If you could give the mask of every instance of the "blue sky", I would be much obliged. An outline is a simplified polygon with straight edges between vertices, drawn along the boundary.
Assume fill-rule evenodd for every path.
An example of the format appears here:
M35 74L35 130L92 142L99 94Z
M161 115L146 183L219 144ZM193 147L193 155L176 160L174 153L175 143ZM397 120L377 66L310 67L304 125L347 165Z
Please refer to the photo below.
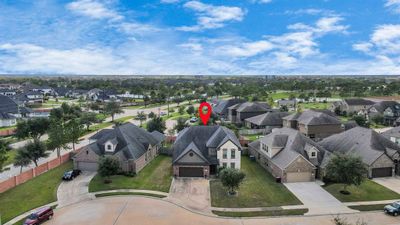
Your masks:
M124 75L193 74L239 75L286 74L379 74L400 74L400 0L244 0L238 1L230 0L222 1L200 0L189 1L181 0L88 0L62 1L38 0L33 1L1 0L0 5L0 74L118 74Z

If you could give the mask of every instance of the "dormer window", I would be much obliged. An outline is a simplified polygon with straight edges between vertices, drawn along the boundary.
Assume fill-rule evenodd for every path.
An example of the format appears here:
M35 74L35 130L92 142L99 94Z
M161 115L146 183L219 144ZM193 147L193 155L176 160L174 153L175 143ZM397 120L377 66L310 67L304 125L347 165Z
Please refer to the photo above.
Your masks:
M316 156L316 152L312 152L311 155L312 158L315 158Z
M112 145L110 144L108 144L107 147L107 151L114 151L112 149Z

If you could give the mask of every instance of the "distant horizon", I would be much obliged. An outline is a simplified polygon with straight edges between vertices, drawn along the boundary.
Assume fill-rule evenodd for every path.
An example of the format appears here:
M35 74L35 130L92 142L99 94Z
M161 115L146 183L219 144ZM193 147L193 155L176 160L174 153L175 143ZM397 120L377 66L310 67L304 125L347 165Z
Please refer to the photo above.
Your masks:
M71 0L29 1L18 0L0 2L0 29L2 33L0 37L0 74L36 76L40 74L65 76L85 74L96 75L136 75L141 76L158 74L163 75L189 74L222 75L332 75L400 75L400 0L351 1L279 0L254 0L232 1L200 0L158 0L140 1L118 0Z

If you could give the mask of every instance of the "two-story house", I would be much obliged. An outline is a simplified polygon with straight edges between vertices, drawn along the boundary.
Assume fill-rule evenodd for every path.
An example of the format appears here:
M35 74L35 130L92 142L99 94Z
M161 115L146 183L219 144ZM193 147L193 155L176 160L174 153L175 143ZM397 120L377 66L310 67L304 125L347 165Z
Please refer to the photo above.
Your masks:
M275 177L281 179L281 182L303 182L314 181L319 175L319 169L327 164L325 157L328 158L325 149L309 138L303 135L299 131L289 128L281 128L279 129L274 129L273 132L249 144L249 151L251 155L253 155L258 163Z
M382 135L391 141L399 145L400 145L400 126L396 126L398 127L394 127L386 131L381 133Z
M344 99L340 101L334 102L331 104L331 108L330 108L332 112L339 111L343 114L352 114L360 112L362 110L366 110L370 107L376 103L370 100L359 98L352 98L350 99Z
M106 129L101 131L89 138L92 143L82 148L73 158L74 164L74 168L89 171L97 171L99 158L103 156L113 156L119 160L121 171L137 173L158 155L161 144L165 139L164 135L157 132L155 133L151 133L131 123L126 123L111 129Z
M311 110L307 110L301 113L295 113L285 117L283 117L283 127L293 128L300 131L304 135L314 140L319 140L327 137L333 134L339 133L345 130L344 129L340 121L333 113L328 110L318 110L315 109Z
M370 107L366 110L359 112L359 114L363 114L367 116L368 119L371 119L376 116L382 116L384 124L386 124L390 126L394 124L396 120L400 117L400 103L399 103L395 101L382 101L376 103Z
M232 122L233 123L240 124L244 124L244 120L248 118L252 117L269 112L276 111L271 108L267 103L259 102L245 102L243 103L239 103L232 106L228 107L228 120Z
M244 99L234 98L233 99L229 99L225 100L226 99L220 100L218 100L212 110L212 111L215 115L221 119L227 119L228 115L228 108L234 105L245 102L245 100Z
M187 128L186 128L179 133L173 146L173 174L177 177L208 177L217 173L219 167L226 167L240 169L241 155L241 146L238 139L232 131L225 127L221 126L192 126Z

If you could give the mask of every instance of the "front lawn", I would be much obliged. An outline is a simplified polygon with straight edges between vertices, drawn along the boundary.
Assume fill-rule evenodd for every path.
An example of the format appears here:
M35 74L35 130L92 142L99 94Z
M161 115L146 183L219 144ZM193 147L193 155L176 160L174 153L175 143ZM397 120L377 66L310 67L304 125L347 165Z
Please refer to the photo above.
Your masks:
M104 183L104 179L100 175L96 175L92 180L89 185L89 191L92 192L117 189L133 189L154 190L158 191L169 192L170 185L172 180L172 168L171 157L161 155L157 157L144 168L140 171L138 175L134 177L131 177L120 175L111 176L112 183L106 184Z
M4 223L21 214L34 208L56 201L57 197L56 193L58 187L61 182L61 178L64 172L72 168L72 162L68 162L37 177L27 182L7 191L0 194L0 207L1 221Z
M330 103L316 102L309 102L307 103L299 103L300 107L303 109L327 109Z
M4 165L9 165L14 163L14 160L17 153L17 151L18 150L15 149L7 151L7 154L6 154L8 157Z
M243 207L267 207L274 206L293 205L302 204L283 184L276 183L274 177L260 166L257 162L253 162L247 157L243 156L241 162L241 170L247 175L239 190L237 196L228 196L225 188L224 188L219 180L210 181L211 197L212 207L238 208Z
M348 190L351 194L347 195L341 194L340 191L344 185L340 184L329 184L323 187L326 190L339 200L343 202L367 201L391 200L392 199L400 199L400 194L386 188L385 187L370 180L366 180L359 186L348 186Z
M287 210L281 210L261 211L239 212L227 211L214 211L213 209L212 213L218 215L218 216L231 217L240 217L238 218L245 217L262 217L279 216L298 215L303 215L308 212L308 209L291 209Z

